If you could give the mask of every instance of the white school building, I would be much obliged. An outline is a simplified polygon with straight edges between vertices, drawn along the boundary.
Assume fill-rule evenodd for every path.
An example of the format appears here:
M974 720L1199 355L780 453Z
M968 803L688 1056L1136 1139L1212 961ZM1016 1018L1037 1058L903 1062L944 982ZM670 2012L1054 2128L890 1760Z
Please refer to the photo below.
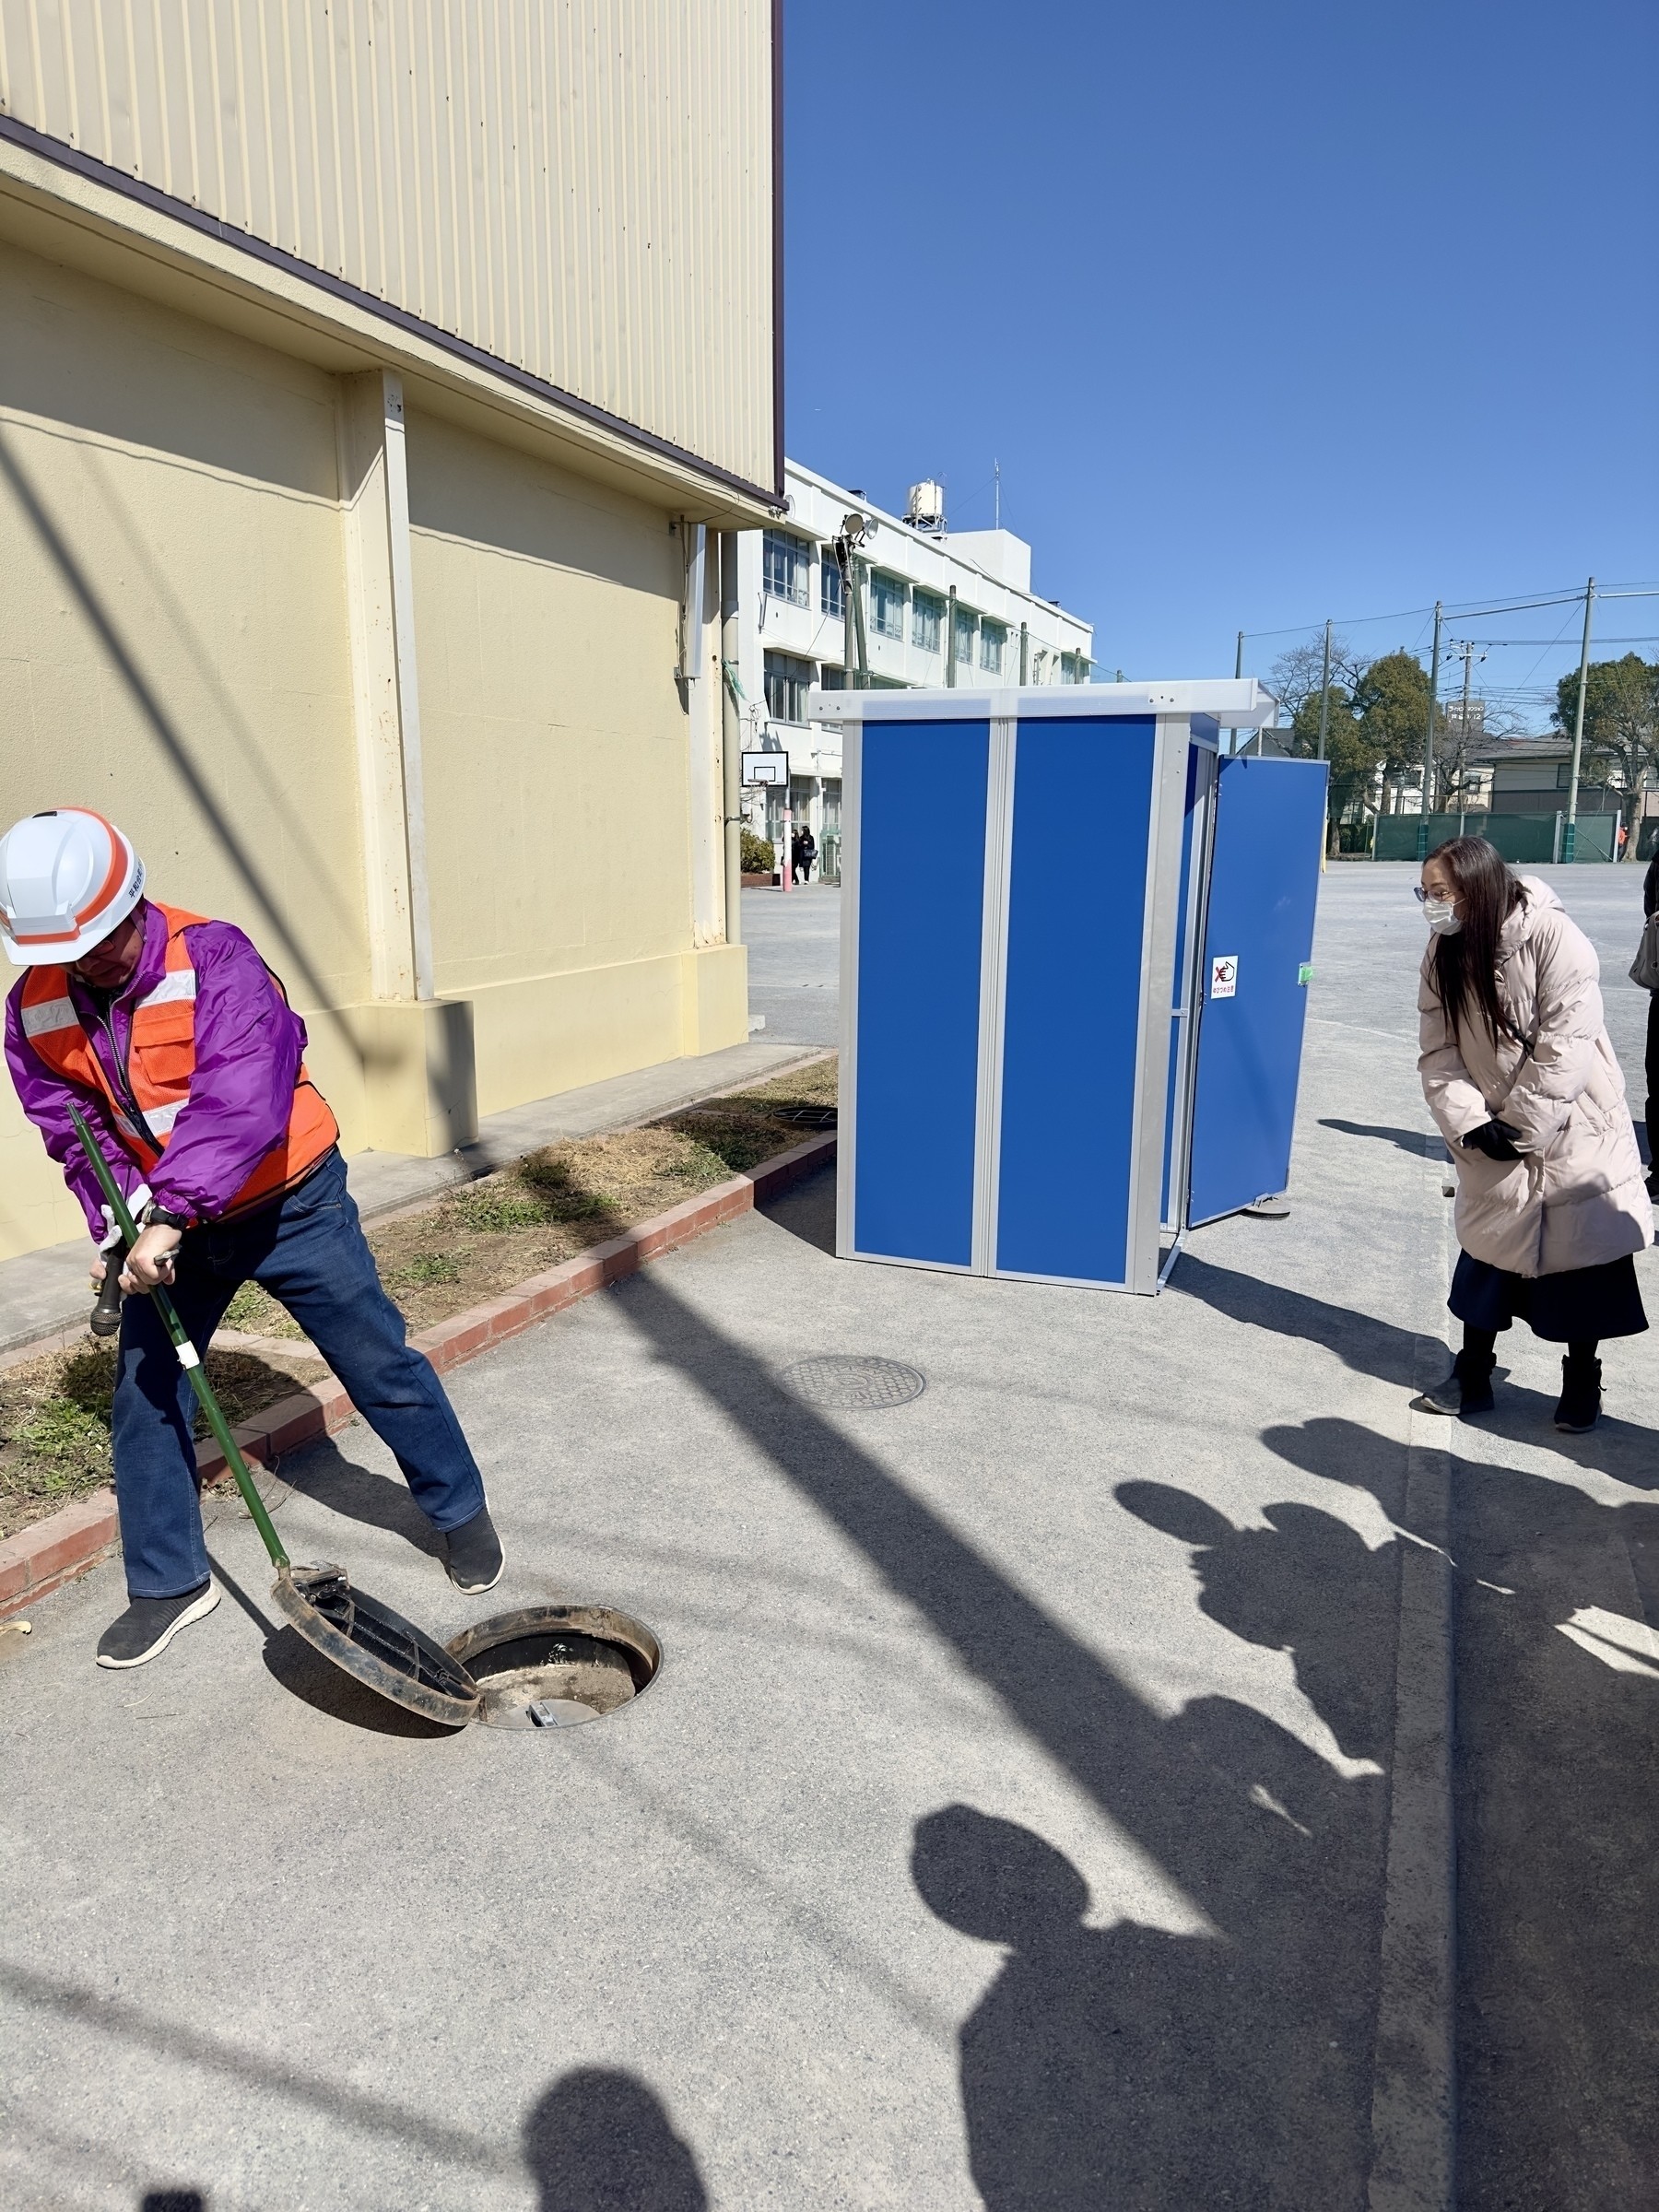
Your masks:
M1086 683L1091 679L1093 627L1031 592L1031 547L1006 529L949 532L938 486L913 487L907 517L898 516L793 461L785 461L786 519L772 529L743 533L739 542L737 654L727 673L738 698L745 749L781 749L789 755L789 798L794 823L808 822L819 847L820 871L830 881L839 874L841 759L840 730L806 720L806 699L815 685L832 689L847 680L874 688L963 685ZM847 590L834 547L852 515L865 533L853 569L863 613L862 665L856 618L849 642ZM781 833L783 793L777 789L745 793L746 817L758 833L775 840Z

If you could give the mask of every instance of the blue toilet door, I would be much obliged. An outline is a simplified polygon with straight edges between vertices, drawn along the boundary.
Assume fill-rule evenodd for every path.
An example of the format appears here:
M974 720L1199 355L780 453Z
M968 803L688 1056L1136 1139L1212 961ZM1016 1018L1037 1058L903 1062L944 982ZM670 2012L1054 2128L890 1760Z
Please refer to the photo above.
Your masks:
M1193 1109L1187 1219L1194 1227L1285 1190L1288 1182L1325 813L1326 765L1311 761L1239 756L1220 761L1201 972L1197 980L1201 1006Z

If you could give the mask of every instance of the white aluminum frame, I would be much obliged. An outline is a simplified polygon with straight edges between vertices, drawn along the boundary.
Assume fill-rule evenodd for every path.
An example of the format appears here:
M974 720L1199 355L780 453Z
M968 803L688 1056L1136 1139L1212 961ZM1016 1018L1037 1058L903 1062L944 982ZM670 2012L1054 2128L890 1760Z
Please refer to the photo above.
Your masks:
M809 722L852 726L868 718L883 721L958 719L1007 721L1088 716L1144 718L1175 716L1189 722L1207 720L1222 727L1255 729L1273 724L1278 703L1255 677L1162 682L1030 687L973 687L808 692L806 712Z

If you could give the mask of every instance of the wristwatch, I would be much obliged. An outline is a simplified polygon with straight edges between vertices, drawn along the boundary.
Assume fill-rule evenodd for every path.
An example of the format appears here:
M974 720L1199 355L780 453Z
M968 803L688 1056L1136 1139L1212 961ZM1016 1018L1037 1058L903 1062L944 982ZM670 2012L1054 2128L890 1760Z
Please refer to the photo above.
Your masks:
M192 1217L166 1207L153 1200L146 1207L141 1218L141 1227L160 1226L174 1229L182 1232L192 1227Z

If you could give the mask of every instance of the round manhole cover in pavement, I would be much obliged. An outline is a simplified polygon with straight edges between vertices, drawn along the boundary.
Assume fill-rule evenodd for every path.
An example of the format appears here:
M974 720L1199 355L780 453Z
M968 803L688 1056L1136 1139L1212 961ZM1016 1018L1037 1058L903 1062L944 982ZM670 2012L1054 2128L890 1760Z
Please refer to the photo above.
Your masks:
M898 1361L870 1356L831 1355L806 1359L783 1370L780 1379L786 1391L809 1405L835 1410L882 1410L902 1406L919 1397L926 1388L926 1379L918 1369Z

